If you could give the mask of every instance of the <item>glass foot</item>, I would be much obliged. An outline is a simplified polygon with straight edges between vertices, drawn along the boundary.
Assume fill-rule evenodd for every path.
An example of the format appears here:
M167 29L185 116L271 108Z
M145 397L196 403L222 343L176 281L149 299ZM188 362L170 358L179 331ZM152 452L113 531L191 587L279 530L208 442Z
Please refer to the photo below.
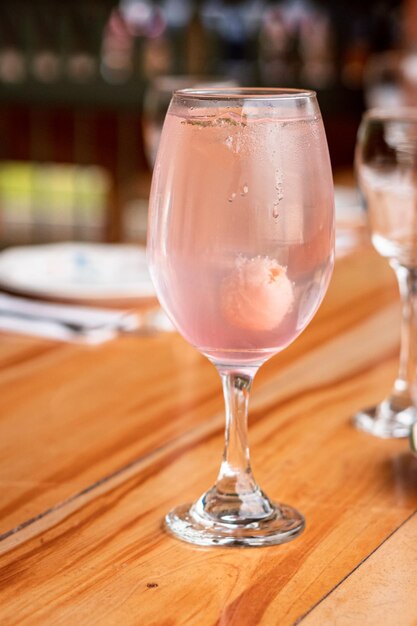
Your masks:
M392 411L383 401L380 405L358 412L354 418L354 423L357 428L380 438L402 438L410 436L411 425L417 421L417 409L413 407L409 407L401 411L397 412Z
M190 543L205 546L213 546L217 545L241 547L250 546L267 546L285 543L295 538L304 530L305 524L303 516L294 508L283 504L273 504L269 515L261 519L252 519L237 521L230 523L220 522L205 514L198 511L199 501L195 504L180 505L167 514L165 518L165 525L171 533L180 539Z

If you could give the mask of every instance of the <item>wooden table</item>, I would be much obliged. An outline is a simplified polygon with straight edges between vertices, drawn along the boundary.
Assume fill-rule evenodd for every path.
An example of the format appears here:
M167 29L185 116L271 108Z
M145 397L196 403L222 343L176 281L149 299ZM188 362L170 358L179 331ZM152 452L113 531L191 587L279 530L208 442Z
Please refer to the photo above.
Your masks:
M258 479L270 496L295 505L306 515L307 529L297 540L282 546L252 549L221 548L201 549L178 541L165 533L160 523L165 512L175 504L195 498L214 481L222 452L223 413L220 383L214 367L175 333L149 337L124 337L100 347L80 347L8 335L0 337L0 533L0 624L60 625L233 626L271 625L406 626L417 623L415 588L417 577L417 459L411 456L406 440L382 441L354 430L350 421L356 410L383 398L393 380L398 356L399 303L394 277L387 265L365 246L339 260L327 298L310 327L289 349L266 363L255 381L251 406L250 435L254 469Z

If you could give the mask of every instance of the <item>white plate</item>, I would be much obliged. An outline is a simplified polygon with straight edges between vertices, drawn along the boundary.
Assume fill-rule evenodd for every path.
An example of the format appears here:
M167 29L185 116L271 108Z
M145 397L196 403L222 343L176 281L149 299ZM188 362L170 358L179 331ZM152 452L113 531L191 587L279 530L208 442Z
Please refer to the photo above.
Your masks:
M114 300L128 298L140 298L153 297L155 293L146 263L146 255L144 247L132 245L76 243L63 243L9 248L0 254L0 285L13 291L50 298L57 298L81 300Z

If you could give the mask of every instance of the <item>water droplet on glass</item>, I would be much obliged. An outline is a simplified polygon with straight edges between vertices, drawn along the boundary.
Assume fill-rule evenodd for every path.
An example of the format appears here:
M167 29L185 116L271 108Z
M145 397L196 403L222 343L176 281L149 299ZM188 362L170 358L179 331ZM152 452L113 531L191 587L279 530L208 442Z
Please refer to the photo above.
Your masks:
M229 202L233 202L233 201L236 197L236 193L233 192L229 197L228 200Z
M243 186L241 190L241 196L245 196L248 193L249 189L248 185L247 184L243 185Z

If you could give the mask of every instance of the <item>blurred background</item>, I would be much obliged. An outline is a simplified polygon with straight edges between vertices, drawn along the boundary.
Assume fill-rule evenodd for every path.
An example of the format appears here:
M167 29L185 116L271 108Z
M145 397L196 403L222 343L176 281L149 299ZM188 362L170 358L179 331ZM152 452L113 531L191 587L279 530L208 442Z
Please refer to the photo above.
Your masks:
M232 84L313 88L317 91L325 123L335 176L351 173L356 133L363 109L376 105L395 107L402 103L417 103L417 0L281 0L119 0L4 0L0 4L0 246L68 240L114 242L144 241L150 178L160 126L172 88L213 80Z

